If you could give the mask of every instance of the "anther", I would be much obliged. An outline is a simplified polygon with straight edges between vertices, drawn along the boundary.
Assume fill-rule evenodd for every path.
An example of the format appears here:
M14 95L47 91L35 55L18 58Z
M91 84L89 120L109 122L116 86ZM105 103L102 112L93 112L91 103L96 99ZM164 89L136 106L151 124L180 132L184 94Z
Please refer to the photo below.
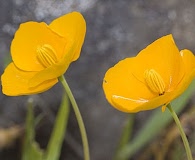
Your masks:
M145 80L146 83L150 90L155 93L158 93L159 96L163 95L165 92L165 85L164 81L159 73L157 72L153 69L148 69L150 70L146 70L144 74Z
M39 46L37 48L37 58L40 63L45 67L47 68L47 67L51 66L51 65L56 63L57 61L56 53L54 49L51 45L47 44L43 44L45 45Z

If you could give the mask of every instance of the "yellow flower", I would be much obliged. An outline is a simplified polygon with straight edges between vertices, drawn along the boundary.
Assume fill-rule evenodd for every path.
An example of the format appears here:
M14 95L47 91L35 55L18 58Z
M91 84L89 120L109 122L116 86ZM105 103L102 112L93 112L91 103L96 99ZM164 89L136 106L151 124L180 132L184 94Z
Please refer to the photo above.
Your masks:
M136 57L128 58L121 61L113 67L108 70L105 76L103 83L103 88L107 99L112 106L119 110L126 112L136 112L153 109L158 107L162 105L163 106L162 110L164 110L166 105L171 101L180 95L189 85L193 79L195 75L195 58L192 52L188 50L183 50L179 51L173 39L172 35L167 35L157 40L148 46L139 53Z
M60 17L51 22L49 25L43 22L40 23L31 21L21 24L19 28L16 32L13 40L11 46L11 54L13 62L8 65L3 74L1 78L2 84L2 90L4 94L12 96L34 94L46 91L58 82L58 77L64 74L69 66L71 62L76 60L79 58L82 45L83 44L86 31L86 25L85 21L83 17L80 13L76 12L71 13L67 14Z

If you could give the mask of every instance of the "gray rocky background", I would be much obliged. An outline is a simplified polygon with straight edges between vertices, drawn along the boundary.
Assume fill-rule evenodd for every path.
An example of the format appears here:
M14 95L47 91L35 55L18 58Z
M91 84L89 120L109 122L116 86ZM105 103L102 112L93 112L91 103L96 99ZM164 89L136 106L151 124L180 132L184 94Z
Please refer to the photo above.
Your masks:
M121 131L127 117L127 114L117 111L108 104L104 96L102 88L102 80L107 69L125 57L136 55L143 48L156 39L164 35L172 33L180 49L187 48L195 52L195 0L165 0L161 1L157 0L119 0L44 0L0 0L0 72L2 75L9 52L9 49L12 38L20 23L25 22L29 20L51 22L54 18L71 11L80 11L85 17L87 24L87 32L85 41L80 58L72 64L65 75L79 105L83 118L85 122L88 135L92 160L108 160L112 159ZM37 140L43 148L46 146L60 101L62 93L61 84L58 84L46 92L41 94L32 96L36 102L35 111L44 115L43 119L37 127ZM8 97L0 93L0 127L5 128L17 124L22 125L24 122L26 111L27 96L15 97ZM61 160L77 160L82 159L82 153L80 135L73 111L71 112L66 139L63 146ZM12 147L0 150L0 159L5 160L18 160L19 154L21 150L21 144L19 140ZM136 115L136 128L140 128L144 120L148 118L149 112L141 112Z

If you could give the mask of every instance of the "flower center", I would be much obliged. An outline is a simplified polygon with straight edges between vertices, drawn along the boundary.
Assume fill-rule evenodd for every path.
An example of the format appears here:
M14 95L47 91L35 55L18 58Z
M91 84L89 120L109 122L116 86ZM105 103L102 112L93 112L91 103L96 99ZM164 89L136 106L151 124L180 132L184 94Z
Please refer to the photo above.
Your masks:
M56 63L57 61L56 53L54 49L51 45L47 44L43 44L45 45L39 46L37 48L37 58L40 63L45 67L47 68L47 67L51 66L51 65Z
M151 90L152 91L159 94L159 96L164 94L165 92L165 84L160 74L153 69L150 69L146 70L144 74L145 80L146 83Z

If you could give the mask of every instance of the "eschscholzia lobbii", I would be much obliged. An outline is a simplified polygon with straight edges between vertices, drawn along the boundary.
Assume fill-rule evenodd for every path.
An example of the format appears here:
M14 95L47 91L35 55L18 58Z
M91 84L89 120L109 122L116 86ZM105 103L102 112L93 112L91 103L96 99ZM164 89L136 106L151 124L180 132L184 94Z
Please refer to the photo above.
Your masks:
M128 58L122 60L113 67L108 70L105 75L103 83L103 88L107 99L112 106L119 110L130 113L153 109L158 107L163 106L162 110L165 110L166 105L185 91L193 79L195 75L195 58L192 52L186 49L179 51L173 39L172 35L167 35L155 41L140 52L136 57Z
M77 60L80 55L81 48L83 44L86 31L86 25L85 21L83 17L79 12L73 12L62 16L54 20L48 25L43 22L40 23L31 21L21 24L19 28L16 32L13 40L11 44L11 54L13 62L10 63L5 70L1 78L2 84L2 90L4 94L12 96L22 95L26 95L39 93L47 90L58 82L58 77L64 74L69 66L71 62Z

